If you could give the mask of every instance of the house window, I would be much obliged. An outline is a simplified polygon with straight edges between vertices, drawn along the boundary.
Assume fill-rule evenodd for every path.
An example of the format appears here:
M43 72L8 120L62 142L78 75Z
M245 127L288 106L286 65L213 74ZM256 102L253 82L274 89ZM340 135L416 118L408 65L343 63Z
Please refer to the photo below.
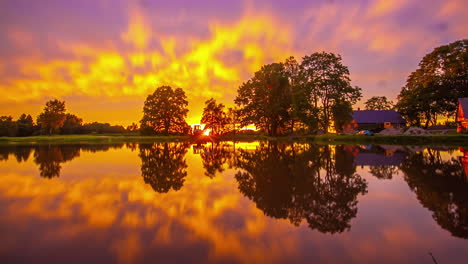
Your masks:
M392 126L391 122L385 122L384 124L384 128L392 128Z

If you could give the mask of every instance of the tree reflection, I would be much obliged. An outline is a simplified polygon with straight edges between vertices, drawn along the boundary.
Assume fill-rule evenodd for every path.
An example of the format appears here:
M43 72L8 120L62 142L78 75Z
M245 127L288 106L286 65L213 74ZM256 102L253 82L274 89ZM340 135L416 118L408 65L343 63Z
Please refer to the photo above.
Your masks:
M222 173L224 170L224 164L231 158L232 154L227 147L228 146L221 143L211 143L201 149L200 154L205 171L205 175L213 179L218 173Z
M404 162L400 168L405 175L405 179L410 187L416 194L418 199L422 205L432 211L434 220L443 228L451 232L452 235L463 238L468 238L468 183L463 174L463 167L459 160L455 158L444 160L439 151L428 149L427 151L418 153L412 155Z
M63 163L71 160L80 155L80 150L79 146L69 145L46 145L44 146L39 146L35 148L34 157L34 162L39 165L40 176L47 178L59 177L61 169L61 163Z
M33 149L31 146L13 145L15 146L4 146L0 147L0 161L7 161L9 157L9 155L14 155L18 163L25 162L29 159L30 156Z
M189 145L186 143L155 143L153 144L140 144L139 148L140 150L139 156L142 162L141 170L145 183L150 184L155 191L161 193L166 193L171 189L178 190L183 186L184 180L187 175L187 166L185 158Z
M107 151L112 148L122 148L123 144L102 145L98 144L67 144L63 145L41 145L34 147L34 161L39 166L40 176L47 178L59 177L62 168L61 164L70 161L79 156L81 151L85 151L93 153L100 151ZM29 153L33 148L23 145L24 149L20 148L15 153L17 160L21 159L25 161L26 156L29 156Z
M308 223L310 228L329 233L342 232L350 228L349 221L357 215L357 195L367 193L367 182L356 173L352 155L337 146L334 153L331 146L301 145L288 145L271 142L260 146L254 151L239 150L236 166L241 169L235 176L239 184L239 190L250 199L254 201L265 214L272 217L288 219L292 224L299 225L304 218Z

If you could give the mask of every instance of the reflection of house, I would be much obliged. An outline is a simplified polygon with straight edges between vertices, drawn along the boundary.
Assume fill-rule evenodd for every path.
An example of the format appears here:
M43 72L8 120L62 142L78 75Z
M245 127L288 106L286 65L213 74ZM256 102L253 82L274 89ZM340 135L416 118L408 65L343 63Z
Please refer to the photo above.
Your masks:
M458 105L456 117L457 127L457 131L460 132L464 132L468 131L468 98L459 98L458 101Z
M384 153L364 152L360 152L356 157L354 161L354 164L358 166L399 166L405 159L407 155L407 153L401 152L395 152L390 155L385 155Z
M389 128L400 128L405 126L406 122L399 113L393 110L358 110L353 112L353 116L352 114L353 121L346 125L343 129L344 131L361 130L369 130Z

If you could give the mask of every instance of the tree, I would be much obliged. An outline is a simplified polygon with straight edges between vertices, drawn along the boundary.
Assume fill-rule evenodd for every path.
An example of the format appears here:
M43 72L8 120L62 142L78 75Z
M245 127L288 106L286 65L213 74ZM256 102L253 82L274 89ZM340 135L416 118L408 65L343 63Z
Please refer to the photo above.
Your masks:
M284 69L289 81L289 89L291 104L288 110L290 118L290 133L294 132L296 125L304 124L308 127L310 131L316 130L318 126L317 109L312 106L309 101L306 78L304 78L304 73L301 66L292 55L284 61Z
M273 63L262 66L261 70L256 72L253 78L242 84L238 89L238 94L235 100L236 105L240 107L240 112L243 124L253 124L265 131L271 136L275 136L279 134L280 130L284 130L286 124L289 120L289 110L291 99L288 78L282 63Z
M188 104L185 93L181 88L172 89L170 86L162 86L157 88L153 94L148 95L143 108L143 117L141 121L141 130L143 134L154 134L163 133L163 135L188 133L189 127L185 120L188 112L187 106Z
M43 129L50 135L62 127L66 119L65 108L65 102L54 99L56 100L51 100L47 102L43 112L39 115L37 119L37 123L40 124Z
M139 130L137 129L139 129L137 124L132 122L132 124L128 126L127 126L126 130L128 131L126 132L135 132Z
M75 115L67 113L66 116L64 123L61 129L61 133L64 134L78 134L82 132L82 119L78 117Z
M16 131L17 129L16 124L11 116L0 116L0 136L9 136L11 137L16 136Z
M320 52L304 57L301 66L302 73L308 92L309 101L313 108L319 110L319 120L320 128L327 133L332 120L335 119L333 111L335 105L348 101L351 105L356 103L361 96L361 89L358 87L352 87L350 83L349 71L347 67L343 65L341 56L332 53ZM351 115L351 109L348 115ZM338 111L342 115L341 111Z
M373 96L365 102L365 106L366 110L389 110L393 108L393 102L388 100L385 96Z
M332 113L334 126L336 131L340 131L343 129L344 125L352 121L353 119L351 114L352 112L352 106L350 102L348 101L338 101L333 105L332 109Z
M411 125L423 125L427 127L431 124L436 125L438 116L444 116L449 117L454 115L457 105L457 99L463 97L468 97L468 40L461 40L435 48L432 52L424 56L416 70L410 74L398 97L397 109L406 119Z
M18 120L16 121L17 127L17 136L23 137L27 136L31 136L34 132L34 124L33 119L31 116L31 115L22 114Z
M205 106L201 120L201 124L206 124L206 127L212 129L212 133L215 135L221 135L225 130L226 126L229 122L229 121L225 112L224 109L225 106L221 103L217 104L215 99L211 98L205 102Z
M227 114L228 130L228 131L232 131L234 134L235 135L238 129L242 126L242 122L240 114L240 110L237 108L228 108Z

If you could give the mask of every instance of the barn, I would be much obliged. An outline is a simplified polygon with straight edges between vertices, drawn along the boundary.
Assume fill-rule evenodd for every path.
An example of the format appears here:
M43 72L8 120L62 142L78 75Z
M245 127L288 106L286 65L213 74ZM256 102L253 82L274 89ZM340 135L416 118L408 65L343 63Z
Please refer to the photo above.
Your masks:
M355 130L381 130L387 128L401 128L406 126L406 122L399 113L393 110L357 110L353 112L352 117L353 121L343 127L343 131L347 132Z
M459 98L458 100L458 104L456 117L457 127L457 132L467 132L468 130L468 98Z

